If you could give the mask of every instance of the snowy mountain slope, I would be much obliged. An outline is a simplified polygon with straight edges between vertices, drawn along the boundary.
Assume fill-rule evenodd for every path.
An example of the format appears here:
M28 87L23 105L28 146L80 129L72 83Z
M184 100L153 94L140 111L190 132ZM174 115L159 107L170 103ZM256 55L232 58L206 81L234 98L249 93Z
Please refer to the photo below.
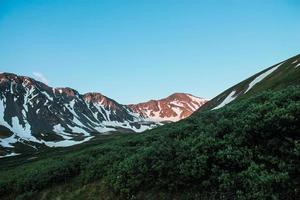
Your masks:
M89 93L82 95L75 90L70 88L52 88L42 83L31 78L3 72L0 76L0 156L7 155L16 155L24 149L30 148L37 149L45 147L63 147L75 145L89 140L98 134L106 134L112 132L140 132L162 125L156 121L150 120L140 113L133 110L130 106L122 105L115 101L99 93ZM191 109L183 112L191 112L201 104L193 100ZM21 151L14 152L15 148ZM182 118L188 115L181 115Z
M275 90L283 88L289 85L300 85L300 54L270 67L258 73L253 76L230 88L214 98L198 110L204 110L217 109L221 108L227 104L239 99L246 98L257 93L261 92L265 90Z
M41 146L56 147L74 145L89 140L97 133L105 133L113 131L124 130L140 132L158 125L150 122L145 123L142 119L132 114L130 110L108 98L100 94L92 94L80 95L77 91L70 88L51 88L44 84L27 77L17 76L13 74L3 73L0 76L0 129L1 132L0 143L1 148L13 148L20 143L30 145L34 148ZM101 97L103 101L92 101L94 96Z
M128 107L141 116L146 120L151 121L164 122L169 121L173 122L178 121L187 117L204 105L208 100L190 95L191 94L179 93L175 93L166 98L158 100L152 100L147 102L134 105L128 105Z

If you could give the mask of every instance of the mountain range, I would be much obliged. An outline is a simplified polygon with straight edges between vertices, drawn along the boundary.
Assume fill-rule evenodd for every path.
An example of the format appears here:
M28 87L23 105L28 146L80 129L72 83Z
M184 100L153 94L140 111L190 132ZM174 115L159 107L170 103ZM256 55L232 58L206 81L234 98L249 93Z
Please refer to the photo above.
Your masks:
M138 199L241 199L245 200L260 199L300 199L299 185L300 159L300 54L274 65L229 88L202 106L188 117L178 120L186 115L180 115L176 118L172 117L170 109L177 113L174 107L186 105L184 98L193 99L191 95L174 94L163 100L131 105L121 106L141 121L127 122L141 124L147 122L159 127L136 134L111 134L105 135L75 146L62 148L46 148L33 154L26 152L26 144L38 147L39 142L32 142L19 138L17 143L10 143L15 148L2 148L6 155L23 155L3 158L0 163L0 199L121 199ZM49 127L57 130L50 135L68 137L64 133L70 130L79 120L86 109L94 110L91 105L106 101L106 107L122 114L116 103L108 103L108 99L94 94L81 95L72 90L54 89L50 87L47 93L48 97L41 103L45 109L49 109L45 102L63 101L50 106L50 110L60 116L74 116L60 122L61 126ZM22 123L35 126L27 113L34 112L30 103L26 106L23 101L16 101L17 105L6 107L12 109L11 113L20 113L23 117ZM87 128L92 128L91 117L96 113L92 112L83 117L81 129L89 133ZM6 88L7 95L1 108L8 102L12 102L10 84ZM35 91L33 96L26 93L18 93L29 101L39 92ZM11 125L9 120L13 117L5 113L3 118L7 124ZM72 133L81 139L93 136ZM187 111L194 106L194 102L184 107ZM51 108L58 105L61 111ZM103 116L100 111L94 118ZM117 127L105 126L101 127L108 129ZM164 121L179 121L169 124ZM57 98L60 93L65 98ZM1 131L2 136L8 132ZM49 114L49 121L53 120ZM121 131L125 127L118 127ZM25 134L21 138L30 136ZM20 88L25 88L21 83ZM22 148L17 147L22 144Z
M175 93L166 98L158 100L151 100L147 102L137 104L123 105L99 93L93 93L79 94L79 92L71 88L52 88L43 83L28 77L7 73L0 73L0 157L11 156L33 149L36 150L46 147L66 147L82 143L90 140L94 137L103 134L115 133L142 132L170 122L175 122L188 117L192 114L207 110L216 110L221 108L230 103L244 99L269 89L275 90L283 88L287 85L292 85L299 84L298 70L300 69L300 56L298 55L270 67L233 86L209 101L186 93Z
M85 142L100 134L105 134L117 132L142 132L170 122L174 122L189 116L195 111L205 104L208 100L183 93L176 93L164 99L156 100L138 104L123 105L99 93L93 93L79 94L79 92L71 88L53 88L43 83L28 77L15 75L10 73L2 73L0 76L0 147L2 156L9 155L16 151L20 152L30 148L38 149L44 147L66 147Z

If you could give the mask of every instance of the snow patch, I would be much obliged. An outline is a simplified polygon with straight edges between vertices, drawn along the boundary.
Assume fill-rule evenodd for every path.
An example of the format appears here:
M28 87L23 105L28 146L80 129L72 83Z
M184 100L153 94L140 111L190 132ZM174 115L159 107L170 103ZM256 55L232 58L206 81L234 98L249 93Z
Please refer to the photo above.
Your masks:
M223 102L211 110L215 110L221 108L226 105L233 101L233 99L234 101L236 97L233 96L236 94L236 91L232 91L223 101Z
M117 131L116 130L115 128L103 127L95 127L95 131L96 130L101 133L108 133L113 131Z
M65 133L65 128L60 125L62 124L58 124L54 126L53 127L53 131L61 136L65 139L70 140L68 139L72 139L72 137L68 137L71 135L69 133Z
M12 132L15 133L11 136L7 138L1 139L0 140L0 145L3 147L14 147L10 144L13 144L17 142L19 140L16 138L22 138L20 139L25 140L40 143L40 141L35 138L31 133L31 127L27 121L26 118L25 112L23 109L22 111L24 119L23 118L24 124L22 124L19 122L19 118L16 116L12 117L12 123L11 125L7 123L4 119L4 114L6 101L5 96L0 102L0 119L1 125L7 128ZM27 109L24 102L24 109Z
M51 142L43 141L44 144L49 147L67 147L83 143L88 141L92 139L94 137L92 136L90 137L88 137L83 140L79 141L71 140L66 140L55 142Z
M102 122L104 126L115 127L123 128L128 129L130 129L138 133L142 132L146 130L151 129L157 126L155 125L146 125L140 124L140 128L137 128L129 123L128 121L121 122L113 121L104 121Z
M44 94L49 100L53 101L53 99L47 92L43 91L42 90L42 94Z
M269 75L279 68L282 64L283 64L285 63L281 63L276 66L268 70L257 77L249 84L248 88L244 93L244 94L248 92L250 90L258 83L264 79Z
M31 134L31 127L28 122L24 120L24 124L26 125L21 125L20 121L19 123L19 118L15 116L16 117L12 117L12 127L11 125L10 129L12 132L18 134L16 135L25 140L36 142L40 142Z
M73 126L75 127L68 125L67 125L69 128L69 130L70 128L73 133L81 133L85 135L85 136L89 136L90 134L85 130L81 127L77 126Z
M12 152L12 153L4 155L5 156L0 156L0 158L10 157L14 156L21 155L20 153L16 153Z
M6 105L6 99L4 96L2 100L1 98L0 105L0 124L5 127L11 130L11 128L9 124L4 120L4 116ZM4 147L8 147L10 148L14 146L10 145L14 143L18 140L15 139L15 134L13 134L13 135L7 138L0 139L0 146Z

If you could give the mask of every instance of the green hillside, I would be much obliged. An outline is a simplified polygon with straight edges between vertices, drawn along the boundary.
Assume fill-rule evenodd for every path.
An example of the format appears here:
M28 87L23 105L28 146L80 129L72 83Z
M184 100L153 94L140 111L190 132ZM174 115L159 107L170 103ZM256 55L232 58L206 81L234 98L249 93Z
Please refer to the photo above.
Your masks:
M0 177L0 189L1 199L60 199L215 199L275 199L294 199L300 195L300 88L295 86L275 92L264 92L254 97L242 100L218 110L200 113L186 120L137 135L132 135L114 140L78 151L50 157L44 159L8 169L2 169Z
M204 106L199 109L202 110L208 110L213 108L220 104L232 91L236 91L235 96L236 100L250 97L253 95L258 94L266 90L277 90L285 88L290 85L300 85L300 65L299 67L300 59L300 54L281 62L266 69L239 83L228 89L219 95L214 98ZM249 85L255 78L269 70L275 67L280 64L282 64L276 70L255 85L254 85L252 89L246 92Z
M205 199L239 199L243 200L258 199L300 199L300 85L299 80L300 68L291 63L300 56L287 61L269 76L257 84L245 94L248 86L260 73L226 91L207 105L206 109L199 111L189 118L176 123L170 124L139 134L135 134L108 136L99 140L66 149L58 149L51 152L43 152L37 155L38 159L32 159L7 158L0 161L0 199L113 199L154 199ZM241 91L237 100L219 109L210 110L222 101L222 96L228 95L232 90Z

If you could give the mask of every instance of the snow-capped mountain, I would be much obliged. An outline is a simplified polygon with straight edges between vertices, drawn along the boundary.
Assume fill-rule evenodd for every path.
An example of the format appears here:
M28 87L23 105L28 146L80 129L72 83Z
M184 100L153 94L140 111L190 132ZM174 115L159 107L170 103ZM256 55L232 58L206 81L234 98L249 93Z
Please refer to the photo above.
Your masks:
M158 100L153 100L143 103L132 105L127 105L133 112L137 113L146 120L149 121L164 122L169 121L173 122L178 121L187 117L204 105L208 100L184 93L175 93L166 98Z
M141 132L161 125L160 121L168 121L171 119L181 119L189 115L203 104L197 98L190 95L183 95L184 99L178 100L176 94L173 99L172 103L167 106L176 107L176 115L170 110L166 109L161 116L161 120L150 120L149 116L134 109L140 106L132 106L123 105L99 93L95 93L79 94L76 90L69 88L52 88L42 83L31 78L3 72L0 76L0 154L11 155L13 149L18 148L20 149L46 147L65 147L84 142L91 139L98 134L106 134L112 132ZM168 107L162 103L162 108ZM182 112L178 112L179 106Z
M298 55L281 62L274 65L260 72L245 80L230 88L214 98L198 110L212 110L219 109L232 102L241 98L246 98L265 90L274 90L283 88L289 85L296 85L300 84L300 55Z

